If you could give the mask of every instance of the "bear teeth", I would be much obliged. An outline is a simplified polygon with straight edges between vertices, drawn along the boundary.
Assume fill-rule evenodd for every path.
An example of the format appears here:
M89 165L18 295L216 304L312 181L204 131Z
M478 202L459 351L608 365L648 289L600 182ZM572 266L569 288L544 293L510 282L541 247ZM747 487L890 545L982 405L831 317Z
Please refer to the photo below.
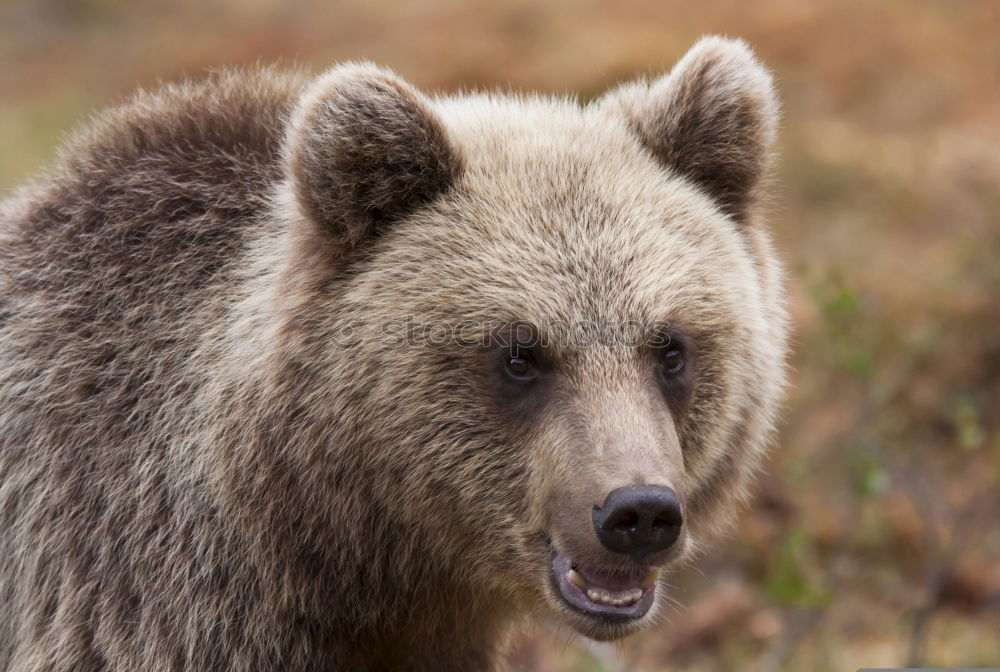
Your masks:
M632 604L639 600L643 593L642 589L636 588L624 591L617 591L613 592L602 589L589 588L586 592L587 596L592 602L613 606L627 606Z
M571 568L567 574L568 580L585 593L588 599L595 603L613 606L629 606L637 601L642 597L644 590L654 583L658 575L658 570L651 570L644 579L641 587L620 591L611 591L602 588L590 586L582 574Z
M624 591L616 591L612 592L603 589L589 588L585 591L587 596L593 603L603 604L611 606L627 606L632 604L639 600L643 593L642 589L636 588Z

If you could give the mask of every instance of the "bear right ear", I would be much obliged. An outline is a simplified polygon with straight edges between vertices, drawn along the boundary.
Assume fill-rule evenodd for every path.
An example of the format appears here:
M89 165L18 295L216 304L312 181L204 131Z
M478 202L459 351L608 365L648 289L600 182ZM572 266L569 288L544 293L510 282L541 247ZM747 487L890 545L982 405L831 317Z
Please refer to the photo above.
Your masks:
M632 129L662 164L689 179L713 197L722 210L741 223L745 223L767 166L779 114L772 78L743 41L707 36L695 44L667 75L651 83L639 82L625 85L605 95L600 101L601 106L623 116Z
M444 128L434 113L428 100L417 90L390 71L368 64L347 64L333 68L313 82L303 94L293 114L285 140L284 153L296 200L304 212L345 254L379 231L381 226L442 193L454 180L460 168L460 160L450 145Z

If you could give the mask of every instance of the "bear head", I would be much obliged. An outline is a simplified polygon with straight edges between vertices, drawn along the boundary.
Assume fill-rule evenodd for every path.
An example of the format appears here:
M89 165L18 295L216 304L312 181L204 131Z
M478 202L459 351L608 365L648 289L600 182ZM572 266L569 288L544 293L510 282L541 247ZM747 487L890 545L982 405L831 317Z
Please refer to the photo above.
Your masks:
M734 518L770 436L783 381L786 324L778 266L760 219L761 199L778 114L771 77L742 42L706 37L660 79L628 83L585 105L567 99L495 94L426 97L390 71L366 64L343 64L317 79L300 97L283 145L287 173L275 206L282 220L280 296L287 318L276 330L290 347L314 430L297 438L297 456L322 491L307 499L318 509L339 502L325 517L341 529L339 557L369 552L355 537L379 538L413 581L443 571L466 598L559 614L582 633L601 640L621 636L654 619L668 589L662 577Z

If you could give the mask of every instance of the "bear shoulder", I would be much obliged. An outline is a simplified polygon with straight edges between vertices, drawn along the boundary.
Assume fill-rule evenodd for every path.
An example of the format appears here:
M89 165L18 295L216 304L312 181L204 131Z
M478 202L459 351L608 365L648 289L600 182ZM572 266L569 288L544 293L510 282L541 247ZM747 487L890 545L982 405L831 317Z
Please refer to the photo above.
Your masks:
M270 68L219 70L201 81L183 81L136 93L124 103L96 115L90 123L70 137L60 149L58 162L46 172L47 183L61 185L64 198L67 190L74 192L83 205L89 197L110 217L119 209L130 214L147 213L160 219L177 220L195 211L240 210L263 201L265 189L280 175L278 160L287 117L307 78L301 73Z
M0 204L0 256L8 289L22 297L60 296L64 305L93 305L95 296L108 294L110 309L124 304L110 298L139 291L142 304L161 303L154 294L184 295L185 289L201 287L230 261L269 203L271 192L282 175L280 153L288 116L307 79L302 73L269 68L218 71L203 80L168 84L153 90L139 92L120 105L101 112L63 143L57 159L35 182ZM66 298L84 293L90 298L67 304ZM103 314L117 320L114 309Z

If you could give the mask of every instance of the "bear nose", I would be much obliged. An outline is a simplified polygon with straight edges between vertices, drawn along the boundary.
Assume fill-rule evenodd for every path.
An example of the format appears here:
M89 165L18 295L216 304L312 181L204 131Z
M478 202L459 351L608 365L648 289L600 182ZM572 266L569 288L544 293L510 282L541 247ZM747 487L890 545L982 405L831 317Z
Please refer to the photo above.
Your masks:
M669 487L655 486L629 486L618 488L609 493L602 507L593 507L592 518L597 536L603 546L612 552L633 556L637 561L650 554L667 549L675 543L680 535L682 520L680 505L675 492Z

